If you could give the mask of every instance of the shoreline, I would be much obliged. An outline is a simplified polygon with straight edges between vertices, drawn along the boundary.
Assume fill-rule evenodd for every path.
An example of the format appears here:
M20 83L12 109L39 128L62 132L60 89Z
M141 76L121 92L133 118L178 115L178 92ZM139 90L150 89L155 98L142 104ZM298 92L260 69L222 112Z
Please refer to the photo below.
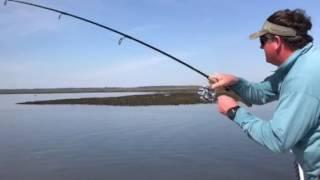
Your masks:
M152 86L130 87L114 87L92 88L47 88L25 89L0 89L0 95L3 94L43 94L64 93L99 93L120 92L196 92L199 88L201 86L187 85L185 86Z
M114 97L108 97L86 98L64 99L49 100L33 101L21 102L16 104L27 105L99 105L122 106L139 106L162 105L176 105L199 104L207 104L201 100L199 96L196 92L169 92L167 93L144 94L142 95L133 95Z

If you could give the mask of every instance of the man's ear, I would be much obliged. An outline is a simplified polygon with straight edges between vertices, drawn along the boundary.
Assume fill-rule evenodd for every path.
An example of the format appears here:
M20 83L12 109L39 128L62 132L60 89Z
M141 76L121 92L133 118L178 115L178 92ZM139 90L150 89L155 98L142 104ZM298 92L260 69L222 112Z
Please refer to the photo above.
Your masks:
M273 41L273 46L276 52L279 54L282 49L283 49L283 44L284 46L283 41L283 39L279 36L275 35L272 41Z

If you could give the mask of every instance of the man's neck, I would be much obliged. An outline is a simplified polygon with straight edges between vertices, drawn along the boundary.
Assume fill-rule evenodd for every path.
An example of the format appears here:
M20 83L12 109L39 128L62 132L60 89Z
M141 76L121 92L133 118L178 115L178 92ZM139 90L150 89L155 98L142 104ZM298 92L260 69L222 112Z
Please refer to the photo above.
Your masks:
M289 47L284 47L279 54L279 62L280 62L279 66L288 60L290 56L294 53L294 50L287 48Z

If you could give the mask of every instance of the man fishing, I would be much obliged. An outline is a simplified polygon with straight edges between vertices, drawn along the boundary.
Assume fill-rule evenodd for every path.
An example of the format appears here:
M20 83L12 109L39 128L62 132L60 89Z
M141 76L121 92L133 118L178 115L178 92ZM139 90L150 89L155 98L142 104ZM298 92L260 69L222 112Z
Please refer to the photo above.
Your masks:
M264 50L265 56L267 62L277 66L277 70L263 81L259 83L251 83L242 78L227 74L214 74L209 77L210 88L215 89L219 87L228 87L245 100L254 104L265 104L278 99L278 104L272 118L268 121L263 120L250 113L244 108L239 106L237 102L231 97L224 95L219 96L217 102L219 111L238 124L251 139L274 152L286 152L292 150L296 159L301 166L306 179L311 180L320 179L320 71L320 50L315 48L313 44L313 37L307 33L313 27L309 16L307 16L304 10L298 9L293 10L285 9L276 12L269 16L263 25L261 30L251 35L249 39L254 39L259 38L261 44L260 48Z
M81 20L113 32L122 36L120 44L123 38L130 39L140 44L152 49L193 70L209 80L211 89L219 89L227 87L239 95L246 104L264 104L276 100L280 101L271 120L265 121L251 114L237 104L234 98L224 95L218 96L218 102L219 111L227 116L235 122L255 141L276 152L284 152L292 150L297 160L302 166L305 175L308 180L312 180L319 179L320 169L320 86L320 51L313 46L313 39L308 33L312 26L310 19L303 10L298 9L294 10L280 10L271 15L264 24L260 31L251 35L251 39L260 38L261 46L265 53L267 62L279 67L276 72L260 83L251 83L241 78L231 75L224 74L208 75L177 58L153 46L131 36L114 29L85 18L63 11L27 2L16 0L5 0L5 5L9 2L14 2L52 11Z

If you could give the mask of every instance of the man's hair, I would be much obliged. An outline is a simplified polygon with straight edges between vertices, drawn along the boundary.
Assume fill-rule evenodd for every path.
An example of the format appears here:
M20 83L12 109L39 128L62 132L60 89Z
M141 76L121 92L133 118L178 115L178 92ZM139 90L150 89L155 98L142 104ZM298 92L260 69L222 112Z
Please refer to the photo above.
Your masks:
M280 10L269 16L267 20L272 23L292 28L297 31L297 35L293 37L280 36L282 37L282 38L289 47L290 48L294 50L299 49L303 47L310 42L313 42L313 37L308 34L308 31L312 28L311 17L307 16L304 10L300 9L290 10L291 9L286 9L284 10Z

